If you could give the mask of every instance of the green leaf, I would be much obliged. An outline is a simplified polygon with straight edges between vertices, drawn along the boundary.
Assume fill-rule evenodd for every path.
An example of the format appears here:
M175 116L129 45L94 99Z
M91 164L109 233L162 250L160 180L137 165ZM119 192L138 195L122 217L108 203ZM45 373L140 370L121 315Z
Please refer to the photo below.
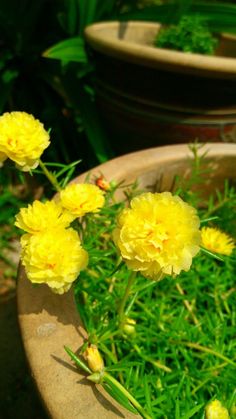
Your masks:
M217 216L213 216L211 217L210 217L200 220L200 224L202 224L207 223L211 221L215 221L219 219L219 217Z
M78 1L76 0L67 0L68 7L66 17L67 15L67 28L68 32L71 36L75 34L77 32L78 28L79 16L79 12Z
M43 53L43 56L47 58L58 59L64 62L70 62L70 61L83 63L87 65L87 55L84 46L84 40L80 37L75 37L60 42L48 49Z
M8 100L12 90L14 83L14 82L18 75L18 72L15 70L6 70L2 73L0 81L0 89L1 93L0 98L0 113L2 113Z
M133 407L129 401L117 387L110 382L108 383L110 384L104 383L102 385L103 387L107 392L109 394L119 403L128 410L133 413L138 414L137 410Z
M97 21L96 10L97 12L97 0L78 0L79 2L80 22L79 21L80 27L80 33L82 36L85 27L90 24L96 21Z
M180 419L180 412L179 399L176 399L175 412L175 419Z
M76 364L77 366L90 374L93 372L89 369L89 368L82 360L78 358L72 350L66 346L64 346L64 348L67 353Z
M186 413L182 419L188 419L192 418L194 414L198 412L204 405L205 404L200 404L189 410L190 411Z
M224 259L216 254L208 250L203 247L201 247L201 251L202 251L208 255L218 260L223 261L224 261Z
M117 0L98 0L97 17L100 20L110 17L111 18L116 17L115 9L116 1Z
M98 114L95 102L91 96L85 89L84 83L72 75L70 77L69 74L62 80L68 95L71 102L75 108L79 108L83 123L84 128L89 141L92 148L99 162L102 163L108 160L113 157L113 153Z
M123 371L132 367L137 367L137 365L142 365L142 362L134 361L136 362L124 362L122 361L118 363L117 364L106 367L106 371Z

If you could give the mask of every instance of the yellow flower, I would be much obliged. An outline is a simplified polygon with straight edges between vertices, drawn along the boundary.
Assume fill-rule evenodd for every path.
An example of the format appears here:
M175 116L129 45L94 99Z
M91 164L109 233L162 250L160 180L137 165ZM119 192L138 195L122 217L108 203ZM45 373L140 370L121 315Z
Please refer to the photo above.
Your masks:
M66 292L68 292L72 285L72 283L64 285L62 287L58 288L51 288L52 291L57 294L61 295L65 293Z
M206 408L205 411L205 419L230 419L230 417L228 411L225 407L223 407L220 401L216 400L210 402Z
M99 372L103 370L104 368L104 363L100 353L97 348L96 345L90 345L86 350L84 353L84 356L88 363L89 368L93 371L91 372Z
M24 112L12 112L10 113L4 113L0 118L0 147L1 159L7 157L16 163L18 167L24 171L28 171L38 166L40 156L50 143L49 140L49 135L44 128L42 123L31 115Z
M93 212L97 212L104 204L105 199L104 198L104 192L99 189L96 185L88 184L70 184L62 191L60 193L61 202L63 207L76 217L80 217L88 213Z
M177 275L183 270L188 271L191 265L193 257L198 253L201 240L201 235L199 229L200 222L195 209L186 203L179 196L174 196L168 192L161 193L145 193L140 195L132 200L130 209L124 209L118 218L118 226L114 233L114 240L129 268L135 271L141 271L145 277L149 277L155 280L159 280L162 274Z
M44 203L37 200L35 200L32 205L30 205L26 208L21 208L19 213L16 216L16 220L15 225L25 231L29 233L34 234L45 231L49 229L53 229L61 227L68 227L73 220L73 216L63 210L62 206L54 201L48 201Z
M219 253L225 255L230 255L232 252L235 246L233 239L228 235L220 230L216 228L207 227L203 227L201 231L202 241L202 246L210 251L217 253Z
M27 277L33 283L45 283L54 291L61 293L65 292L71 284L78 276L81 270L87 266L88 260L88 254L81 246L80 240L77 232L71 228L67 229L60 228L62 229L49 230L35 235L26 234L21 237L22 251L21 257L23 266L25 266Z

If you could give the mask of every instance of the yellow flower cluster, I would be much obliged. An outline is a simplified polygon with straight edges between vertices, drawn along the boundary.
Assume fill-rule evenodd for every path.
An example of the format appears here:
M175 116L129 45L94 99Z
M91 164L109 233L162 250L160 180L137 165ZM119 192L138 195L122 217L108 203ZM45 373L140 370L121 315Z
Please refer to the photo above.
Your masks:
M120 251L122 256L129 268L135 271L140 271L146 277L156 280L160 279L162 274L175 275L179 274L183 270L189 270L192 262L192 258L197 254L200 248L201 236L199 228L200 222L195 209L186 203L179 196L174 196L169 192L161 193L144 193L134 198L131 202L131 208L124 209L118 218L118 226L114 232L114 240Z
M69 290L72 284L78 276L81 270L87 266L88 260L88 254L82 247L78 233L71 228L67 228L74 217L62 209L61 205L53 201L49 201L42 203L38 201L34 201L34 203L26 208L22 208L16 217L15 225L27 232L28 234L23 235L21 239L22 251L21 257L23 266L25 266L27 276L32 283L45 283L55 292L61 294Z
M220 254L229 256L232 252L235 247L235 244L232 238L228 235L220 230L216 228L210 227L203 227L201 231L202 241L202 246L208 250Z
M225 407L224 408L219 400L213 400L215 401L210 402L206 408L205 411L205 419L230 419L230 417L228 411Z
M60 197L62 206L66 209L72 214L73 214L75 218L80 217L88 213L94 213L98 211L104 204L105 199L104 198L104 192L95 185L91 184L69 184L65 189L60 192Z
M44 128L42 123L31 115L24 112L13 112L9 113L4 113L0 118L0 162L2 162L8 158L15 162L18 167L19 168L24 171L28 171L37 167L40 157L43 152L50 144L48 132Z
M67 291L82 269L86 268L88 261L88 254L82 247L78 233L68 226L75 218L83 215L88 212L97 212L100 207L104 204L104 197L103 193L97 186L88 184L76 184L67 186L60 194L59 202L49 201L43 203L37 200L26 208L22 208L16 217L15 225L23 230L28 234L23 235L21 240L22 248L22 253L21 258L29 280L34 283L45 283L55 292L61 294Z

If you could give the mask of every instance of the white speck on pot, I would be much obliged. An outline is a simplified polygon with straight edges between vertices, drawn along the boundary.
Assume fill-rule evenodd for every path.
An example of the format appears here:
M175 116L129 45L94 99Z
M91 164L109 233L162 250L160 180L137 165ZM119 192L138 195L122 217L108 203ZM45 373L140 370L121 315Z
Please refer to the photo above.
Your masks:
M56 324L52 323L47 323L40 325L37 329L37 335L40 337L47 337L54 333L57 327Z

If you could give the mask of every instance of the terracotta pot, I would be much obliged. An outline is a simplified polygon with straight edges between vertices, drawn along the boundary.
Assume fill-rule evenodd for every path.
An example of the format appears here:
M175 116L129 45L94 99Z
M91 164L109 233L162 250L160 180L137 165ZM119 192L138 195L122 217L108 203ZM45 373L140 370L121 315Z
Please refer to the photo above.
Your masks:
M108 133L112 141L112 146L118 154L152 146L192 141L197 138L201 141L211 141L236 142L236 59L231 57L236 57L236 37L224 35L220 35L220 41L216 56L185 53L152 47L153 41L161 26L157 23L137 22L109 22L95 24L87 27L85 31L85 36L91 49L96 67L96 78L95 85L98 109Z
M85 333L81 325L74 301L72 292L59 296L52 293L47 286L32 286L25 276L24 269L20 266L18 278L18 315L26 354L39 391L50 416L55 419L89 419L102 418L106 419L138 417L123 411L99 386L92 386L74 367L62 346L67 344L74 352L80 347L85 337ZM161 183L163 190L168 190L171 186L175 175L186 176L191 169L190 159L191 155L187 145L177 145L150 149L126 155L110 161L95 168L90 174L99 176L102 172L108 180L125 180L131 182L138 178L141 188L152 190ZM204 191L222 187L225 178L236 179L236 145L215 143L204 147L203 151L208 150L209 165L213 168L204 185ZM74 181L83 182L86 177L86 172Z

